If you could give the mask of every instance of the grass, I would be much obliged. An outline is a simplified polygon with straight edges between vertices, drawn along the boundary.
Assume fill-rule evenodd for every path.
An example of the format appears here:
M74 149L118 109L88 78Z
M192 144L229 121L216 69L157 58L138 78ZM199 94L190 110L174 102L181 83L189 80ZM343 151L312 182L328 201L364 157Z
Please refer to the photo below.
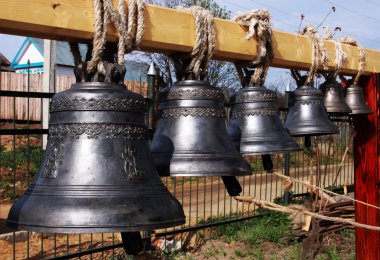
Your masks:
M37 174L42 158L42 151L40 147L34 146L21 146L16 148L13 150L7 150L3 148L5 147L0 147L0 166L2 169L2 173L0 185L0 189L7 190L14 181L17 182L19 181L26 182L28 174L31 179ZM13 192L8 192L2 195L3 198L13 198Z
M250 244L255 245L259 244L264 241L268 241L277 243L281 244L280 239L289 235L290 235L290 227L291 223L286 214L275 212L270 212L265 217L253 219L249 221L235 223L227 225L223 225L216 228L216 236L218 237L223 236L229 244L230 243L235 240L241 241Z

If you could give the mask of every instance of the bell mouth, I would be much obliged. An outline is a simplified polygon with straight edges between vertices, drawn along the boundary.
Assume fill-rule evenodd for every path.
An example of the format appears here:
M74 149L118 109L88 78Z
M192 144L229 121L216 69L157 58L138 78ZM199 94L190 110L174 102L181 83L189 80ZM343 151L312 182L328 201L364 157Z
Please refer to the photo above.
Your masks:
M194 153L177 153L173 154L167 153L154 153L153 158L158 172L160 176L183 176L187 177L214 176L245 176L253 174L251 168L248 162L238 153L225 154L205 153L197 153L194 150Z
M160 196L153 195L148 196L91 198L82 196L78 197L62 196L24 196L17 200L10 211L7 222L7 226L14 229L50 233L94 233L123 232L144 231L171 227L185 224L185 216L181 205L174 197L167 192Z

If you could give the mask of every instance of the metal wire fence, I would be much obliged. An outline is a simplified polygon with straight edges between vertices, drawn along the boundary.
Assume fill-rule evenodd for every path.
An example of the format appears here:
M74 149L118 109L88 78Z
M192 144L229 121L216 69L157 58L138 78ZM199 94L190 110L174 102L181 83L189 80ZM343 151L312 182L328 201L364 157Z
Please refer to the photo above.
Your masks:
M49 129L42 129L41 123L28 120L24 121L17 121L15 116L13 120L2 121L0 127L0 189L1 193L0 210L0 249L0 259L65 259L78 257L82 259L116 259L123 254L120 235L116 233L98 234L45 234L22 231L15 232L5 226L8 211L14 200L22 194L36 175L43 155L42 144L43 135L47 135ZM220 177L166 177L162 180L183 206L187 221L184 225L175 228L163 230L155 230L153 234L149 233L144 234L148 244L151 235L158 239L169 239L176 237L182 244L191 243L207 235L206 229L211 227L249 219L260 215L260 211L254 206L239 203L227 194ZM352 135L348 119L335 119L340 129L340 134L329 136L317 137L313 143L313 150L318 152L318 158L307 153L302 140L298 140L302 151L296 153L272 155L275 170L279 172L301 180L306 180L320 172L322 186L332 188L352 184L354 174L352 148ZM284 193L282 185L282 179L272 173L264 172L260 156L252 156L247 158L253 170L253 175L238 178L243 188L243 194L266 200L275 201L282 203L307 193L307 189L299 184L295 183L291 193ZM28 108L26 112L29 119L29 104L31 99L39 99L42 106L42 100L51 98L51 93L0 91L0 97L11 99L14 107L18 99L26 99Z

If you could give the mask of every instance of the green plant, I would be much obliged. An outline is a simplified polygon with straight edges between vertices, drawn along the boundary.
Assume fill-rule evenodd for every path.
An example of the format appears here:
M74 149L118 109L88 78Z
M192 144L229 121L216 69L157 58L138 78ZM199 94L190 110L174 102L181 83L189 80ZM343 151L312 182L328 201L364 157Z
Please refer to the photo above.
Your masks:
M223 246L219 246L219 249L222 255L224 256L228 255L227 254Z
M335 245L331 246L327 248L327 252L326 252L330 260L338 260L340 259L338 251Z
M218 248L217 248L213 246L212 246L208 248L207 249L204 255L207 257L211 257L217 255L215 254L219 254L219 252Z
M40 147L34 146L21 146L9 151L10 150L0 150L0 167L13 168L19 169L20 167L24 171L29 170L29 173L32 177L36 175L42 158L42 151Z
M247 252L242 250L243 249L237 248L234 252L237 257L244 257L248 255L248 254Z
M250 252L250 255L252 255L253 259L258 260L262 260L264 259L263 250L261 248L253 247Z
M301 248L299 243L294 243L293 251L288 254L288 256L286 256L285 255L284 260L300 260L301 258Z

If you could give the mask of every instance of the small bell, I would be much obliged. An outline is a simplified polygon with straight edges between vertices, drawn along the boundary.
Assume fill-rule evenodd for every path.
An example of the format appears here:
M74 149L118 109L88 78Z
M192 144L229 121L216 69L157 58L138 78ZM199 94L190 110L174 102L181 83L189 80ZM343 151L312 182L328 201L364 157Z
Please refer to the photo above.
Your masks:
M319 135L335 134L339 132L337 126L330 120L323 103L323 95L321 91L305 84L304 86L300 87L290 94L289 109L287 117L284 125L289 131L292 136Z
M53 96L50 106L50 117L48 142L45 154L37 176L23 196L16 200L9 213L7 222L10 227L40 232L61 233L128 232L122 236L127 244L132 244L129 240L138 242L142 240L138 231L170 227L186 223L184 213L179 202L169 193L156 172L147 141L147 130L145 124L145 102L141 95L128 91L125 86L107 81L118 72L111 68L105 77L105 82L85 82L74 84L69 90L58 93ZM123 73L117 77L123 79Z
M196 80L178 81L175 85L163 89L159 95L159 101L160 119L158 120L157 129L151 144L152 155L158 172L162 176L242 176L251 174L251 169L249 165L235 148L228 136L225 122L224 95L222 90L210 86L208 82Z
M297 144L292 138L282 124L279 114L279 105L276 93L264 87L249 86L241 89L236 95L235 103L231 107L232 115L229 126L229 133L232 139L235 140L235 145L239 144L238 148L242 154L256 155L259 154L270 154L296 151L299 149Z
M363 89L360 87L356 85L350 85L346 90L345 100L352 111L349 115L365 115L372 114L372 110L366 105L363 94Z
M336 115L342 115L351 113L351 109L346 102L343 95L343 90L341 84L340 84L334 79L327 79L326 82L322 83L320 86L320 90L322 90L324 97L324 105L328 113Z

